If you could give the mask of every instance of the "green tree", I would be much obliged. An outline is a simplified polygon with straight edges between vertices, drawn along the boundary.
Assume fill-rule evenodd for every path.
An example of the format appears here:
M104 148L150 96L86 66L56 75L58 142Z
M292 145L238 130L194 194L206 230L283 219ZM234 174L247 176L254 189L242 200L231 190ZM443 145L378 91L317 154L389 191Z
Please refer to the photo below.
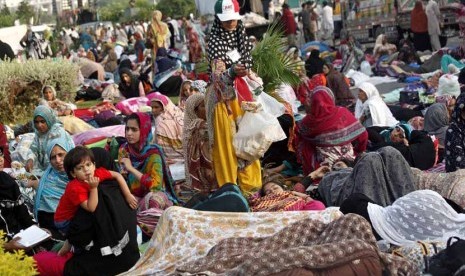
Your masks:
M16 12L17 17L20 19L21 23L23 23L28 24L30 19L30 18L34 16L34 11L32 6L28 4L28 1L26 0L22 0L19 5Z
M138 11L137 15L133 18L131 19L138 20L142 20L146 21L151 19L151 15L153 11L154 11L156 6L150 3L146 0L137 0L135 4L135 6L138 10Z
M184 16L188 16L190 13L194 13L196 9L195 2L192 0L159 0L161 1L157 4L156 9L160 10L163 14L163 15L173 17L175 18Z
M10 27L14 25L15 16L13 15L4 15L0 14L0 28L6 27Z
M9 8L7 7L5 3L4 4L1 10L0 11L0 15L11 15Z

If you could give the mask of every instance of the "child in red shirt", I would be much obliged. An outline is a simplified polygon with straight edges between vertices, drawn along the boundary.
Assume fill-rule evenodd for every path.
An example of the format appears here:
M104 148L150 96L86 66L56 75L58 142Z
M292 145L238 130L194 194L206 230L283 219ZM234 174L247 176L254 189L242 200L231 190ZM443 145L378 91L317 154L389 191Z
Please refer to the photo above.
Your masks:
M102 167L95 168L94 156L91 150L82 146L78 146L67 153L64 162L64 167L67 173L68 177L71 181L67 185L65 191L60 200L54 216L55 226L66 235L70 222L80 206L88 212L94 212L98 204L98 192L97 188L100 182L111 179L117 180L124 197L131 208L135 209L137 206L137 199L131 194L128 186L122 175L116 172L110 171ZM58 254L62 255L66 253L72 248L67 240Z

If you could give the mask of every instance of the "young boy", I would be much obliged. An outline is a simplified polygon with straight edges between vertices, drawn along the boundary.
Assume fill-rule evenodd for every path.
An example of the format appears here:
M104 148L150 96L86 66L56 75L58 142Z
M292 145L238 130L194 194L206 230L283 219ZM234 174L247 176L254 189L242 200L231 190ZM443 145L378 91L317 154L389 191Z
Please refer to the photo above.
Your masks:
M68 152L64 160L64 167L70 181L67 185L64 193L59 202L54 216L55 224L59 231L66 235L70 222L80 206L88 212L94 212L98 204L98 192L97 188L100 182L111 179L117 180L124 197L131 208L135 209L137 206L137 199L131 194L128 186L122 175L116 172L110 171L102 167L98 168L95 167L94 156L91 150L82 146L78 146ZM63 255L71 249L70 242L66 241L58 255Z

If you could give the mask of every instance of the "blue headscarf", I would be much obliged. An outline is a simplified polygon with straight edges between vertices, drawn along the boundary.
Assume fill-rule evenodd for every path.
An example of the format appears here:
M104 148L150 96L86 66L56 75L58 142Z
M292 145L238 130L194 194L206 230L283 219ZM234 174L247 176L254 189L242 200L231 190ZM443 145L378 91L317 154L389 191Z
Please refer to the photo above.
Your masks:
M65 190L66 186L69 181L65 171L58 171L49 164L42 177L40 180L35 199L34 210L34 214L36 219L39 210L51 213L55 213L59 201ZM49 141L47 145L47 157L50 158L52 151L55 146L59 146L67 152L68 152L75 147L73 140L62 136L60 136Z
M47 106L41 105L35 108L33 117L34 121L38 116L43 117L46 122L48 129L45 133L40 133L36 128L34 123L33 126L35 134L34 140L30 148L34 156L28 156L28 159L34 159L38 161L37 168L41 171L35 174L41 175L44 170L46 169L49 164L49 155L45 153L47 153L47 147L50 141L55 139L60 138L66 139L72 142L72 139L68 133L64 130L63 125L59 121L54 110Z

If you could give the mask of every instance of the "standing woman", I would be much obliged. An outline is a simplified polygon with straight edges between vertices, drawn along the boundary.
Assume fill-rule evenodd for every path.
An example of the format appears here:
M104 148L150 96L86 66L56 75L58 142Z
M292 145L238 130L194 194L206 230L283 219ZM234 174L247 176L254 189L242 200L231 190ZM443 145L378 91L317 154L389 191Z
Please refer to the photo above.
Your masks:
M218 0L215 5L216 17L210 33L207 53L207 57L211 68L212 76L211 90L207 93L206 99L207 117L207 124L209 128L209 140L212 146L212 156L216 178L220 187L227 183L237 183L246 197L259 190L261 186L261 167L259 159L249 164L237 158L232 142L234 133L236 129L237 118L243 115L240 105L240 101L253 99L250 92L240 90L236 92L234 88L235 77L244 77L252 67L252 58L250 53L252 46L247 38L244 27L239 14L239 3L235 0Z
M139 198L139 204L137 210L137 221L143 231L147 236L151 236L163 211L174 204L179 203L173 187L173 180L162 150L158 145L152 144L151 119L149 114L137 112L127 117L125 134L127 141L119 150L118 159L123 167L121 170L126 179L132 194Z
M411 31L413 34L413 41L414 47L416 51L420 51L431 50L431 46L428 31L428 20L424 8L422 1L418 0L415 3L414 9L411 12Z
M146 42L146 46L152 49L151 54L153 63L153 67L152 69L155 74L156 70L156 57L158 48L165 47L167 37L169 33L168 25L162 21L162 13L156 9L152 14L152 19L151 23L148 27L146 40L151 42Z

